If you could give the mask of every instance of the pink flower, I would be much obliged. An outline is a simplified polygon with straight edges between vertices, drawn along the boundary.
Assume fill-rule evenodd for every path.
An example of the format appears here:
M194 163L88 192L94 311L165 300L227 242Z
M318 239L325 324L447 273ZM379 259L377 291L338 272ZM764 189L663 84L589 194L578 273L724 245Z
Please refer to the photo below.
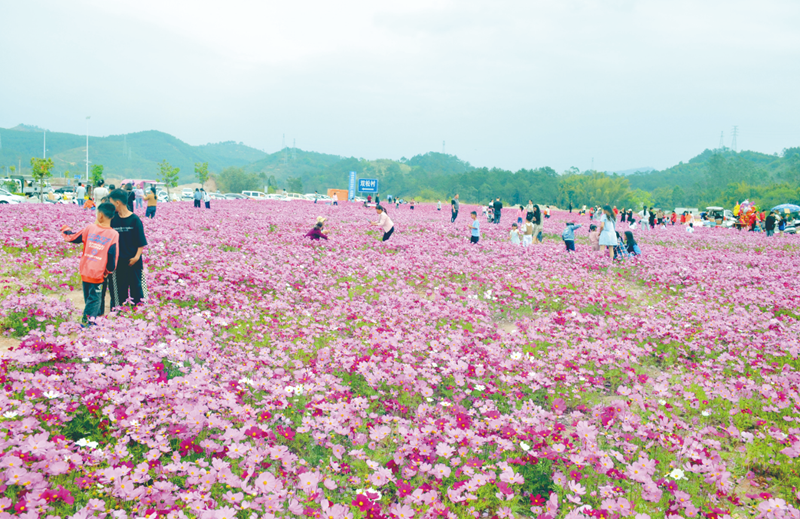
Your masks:
M451 473L451 469L445 465L440 463L435 465L432 470L432 474L438 479L443 479L448 477Z
M370 480L374 486L380 487L392 480L392 472L388 468L382 467L376 470L370 477Z
M410 506L406 505L396 504L389 511L398 519L410 519L414 517L414 510Z
M311 472L307 472L299 475L299 487L307 493L312 493L317 491L317 486L319 482L319 476L315 473Z

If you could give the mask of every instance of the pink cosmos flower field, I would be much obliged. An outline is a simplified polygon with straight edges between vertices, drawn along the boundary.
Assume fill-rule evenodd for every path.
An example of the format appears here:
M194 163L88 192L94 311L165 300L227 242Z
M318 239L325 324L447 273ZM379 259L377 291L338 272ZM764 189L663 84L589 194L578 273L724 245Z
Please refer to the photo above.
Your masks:
M197 518L306 517L331 519L602 518L800 518L798 459L800 455L800 287L798 238L702 228L690 235L680 226L635 233L644 256L614 263L588 247L588 218L557 211L545 224L545 243L524 249L509 243L510 213L495 227L481 218L481 243L470 246L466 205L455 225L431 204L388 209L397 230L389 242L381 243L374 210L352 203L334 207L302 202L215 201L210 211L184 203L160 204L156 219L143 221L149 242L144 255L150 298L146 304L107 315L87 329L78 324L82 305L78 267L80 248L63 242L57 231L63 223L78 229L94 217L77 206L0 206L0 333L3 341L0 401L0 517ZM559 234L568 220L579 223L576 254L565 253ZM331 240L315 243L303 237L321 214Z

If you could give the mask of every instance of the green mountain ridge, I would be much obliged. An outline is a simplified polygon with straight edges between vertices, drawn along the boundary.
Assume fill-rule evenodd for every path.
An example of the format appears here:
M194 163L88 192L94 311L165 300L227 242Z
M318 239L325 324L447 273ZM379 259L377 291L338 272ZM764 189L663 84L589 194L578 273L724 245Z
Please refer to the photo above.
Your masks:
M245 166L268 155L263 151L232 141L195 146L190 145L173 136L159 131L152 130L140 132L102 137L89 136L89 165L102 164L107 178L156 178L159 162L166 160L181 169L181 180L189 181L194 175L194 163L199 162L208 162L210 171L220 171L227 167ZM30 157L42 157L44 136L42 129L25 125L20 125L11 129L0 128L0 166L5 170L5 166L22 166L22 174L30 174ZM66 171L85 176L86 136L48 131L46 135L47 157L52 158L54 163L53 176L63 176Z
M104 166L106 178L156 178L159 163L163 160L181 168L179 183L195 182L194 163L208 162L210 172L224 191L283 189L298 192L327 192L329 188L348 189L349 171L355 171L359 178L378 178L381 194L426 201L447 200L455 193L460 193L462 201L484 203L499 196L505 203L520 204L528 200L561 206L606 203L624 207L654 206L669 209L676 207L732 206L736 201L748 198L766 205L787 202L800 203L800 147L786 149L781 156L750 151L706 150L687 161L665 169L625 174L570 169L560 174L549 167L511 171L498 168L479 168L453 155L429 152L410 158L369 160L288 148L270 154L234 141L192 146L169 134L153 130L106 137L90 137L90 161ZM23 163L23 173L29 172L30 157L41 157L43 129L22 125L13 129L0 129L0 167ZM55 164L54 175L61 176L66 170L83 175L85 168L85 136L54 132L47 132L47 149Z

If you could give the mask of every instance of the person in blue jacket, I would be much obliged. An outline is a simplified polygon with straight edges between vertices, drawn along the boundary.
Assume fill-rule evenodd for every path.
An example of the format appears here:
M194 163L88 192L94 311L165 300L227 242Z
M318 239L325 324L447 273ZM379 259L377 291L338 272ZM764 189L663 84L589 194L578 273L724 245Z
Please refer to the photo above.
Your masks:
M625 245L628 252L630 254L633 256L639 256L642 254L640 249L637 243L634 238L632 231L625 231Z

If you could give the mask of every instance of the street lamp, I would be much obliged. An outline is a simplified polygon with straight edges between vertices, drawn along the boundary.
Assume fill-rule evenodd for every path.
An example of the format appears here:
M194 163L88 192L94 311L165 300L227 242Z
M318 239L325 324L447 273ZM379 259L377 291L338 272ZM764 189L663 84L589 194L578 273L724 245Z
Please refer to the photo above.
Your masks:
M89 132L88 134L89 122L90 116L86 116L86 181L88 185L89 179Z

